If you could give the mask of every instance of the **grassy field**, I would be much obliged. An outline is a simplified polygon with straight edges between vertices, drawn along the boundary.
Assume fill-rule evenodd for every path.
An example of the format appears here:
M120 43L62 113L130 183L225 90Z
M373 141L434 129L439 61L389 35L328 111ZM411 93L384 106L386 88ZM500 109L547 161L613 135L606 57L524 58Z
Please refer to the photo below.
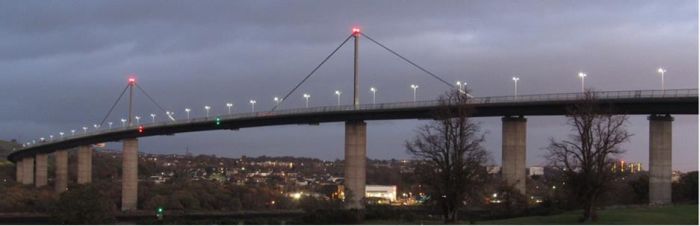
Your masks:
M591 224L665 224L669 225L688 224L698 225L698 205L676 205L665 207L644 207L612 209L599 211L599 220ZM486 221L479 221L475 224L502 225L517 225L530 224L534 225L541 224L558 224L562 225L573 224L580 224L578 220L582 214L580 210L549 216L540 216L513 218L500 220ZM366 224L408 224L407 222L371 221ZM441 224L441 222L417 222L414 224ZM462 224L468 224L468 222L459 222Z

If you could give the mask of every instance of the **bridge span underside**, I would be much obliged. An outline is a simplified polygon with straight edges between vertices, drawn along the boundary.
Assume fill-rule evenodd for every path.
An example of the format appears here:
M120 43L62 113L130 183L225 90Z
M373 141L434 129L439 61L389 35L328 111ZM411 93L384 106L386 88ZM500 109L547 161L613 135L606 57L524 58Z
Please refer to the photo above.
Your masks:
M433 119L435 110L443 107L438 100L416 102L318 107L226 115L192 119L144 124L84 133L27 146L10 154L7 159L16 163L18 181L24 184L45 185L46 170L45 155L51 153L57 153L56 191L63 192L67 183L66 174L65 151L76 147L84 153L83 170L92 171L89 145L106 142L124 141L125 156L135 159L138 148L137 138L180 133L213 130L237 130L242 128L298 124L313 124L333 122L346 122L346 161L364 169L366 137L366 126L363 121L376 120L420 119ZM631 115L649 115L650 129L650 204L670 204L671 140L672 114L698 114L698 89L686 90L596 92L597 103L601 109L609 109L611 113ZM569 109L582 100L581 92L571 94L553 94L510 97L483 97L470 99L468 104L473 107L472 117L503 117L503 159L504 181L513 185L521 192L525 192L525 164L527 120L524 116L557 116L566 115ZM124 161L122 210L136 209L138 180L135 161ZM352 207L364 208L359 202L364 197L365 171L359 168L350 172L346 172L346 184L352 185L350 189L358 192L351 201ZM90 183L92 174L85 171L79 179L79 183Z

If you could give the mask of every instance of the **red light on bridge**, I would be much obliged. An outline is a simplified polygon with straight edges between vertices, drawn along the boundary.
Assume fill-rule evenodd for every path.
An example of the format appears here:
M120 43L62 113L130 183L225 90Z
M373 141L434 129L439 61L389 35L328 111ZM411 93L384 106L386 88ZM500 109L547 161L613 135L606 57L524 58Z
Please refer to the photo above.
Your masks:
M141 133L143 133L144 129L142 125L141 124L138 128L138 132Z
M359 35L359 34L361 31L359 27L353 27L352 30L352 34L355 35Z
M136 79L134 75L130 75L128 79L128 83L131 85L135 84L136 83Z

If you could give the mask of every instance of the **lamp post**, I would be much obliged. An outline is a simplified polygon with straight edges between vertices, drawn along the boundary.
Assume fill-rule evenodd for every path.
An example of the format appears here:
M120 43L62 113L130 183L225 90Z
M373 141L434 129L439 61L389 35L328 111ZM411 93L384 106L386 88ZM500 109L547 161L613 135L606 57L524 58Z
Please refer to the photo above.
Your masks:
M55 137L53 135L49 135L49 141L53 141L53 137Z
M59 132L60 137L62 140L64 136L64 132Z
M110 121L109 123L108 121L108 128L111 129L112 129L112 124L114 123Z
M88 128L84 126L83 128L82 126L82 128L84 132L84 134L87 134L87 130Z
M189 108L185 108L185 110L187 117L188 122L190 119L190 113L191 109Z
M152 123L155 123L155 118L156 114L152 113L150 115L152 118Z
M662 91L665 90L664 75L666 71L667 70L661 67L660 68L659 67L657 71L661 76L661 87Z
M204 108L206 112L206 118L210 117L209 116L209 114L211 107L207 105L205 106L204 107Z
M228 106L228 113L230 116L231 112L231 108L233 107L233 103L229 103L231 102L227 103L226 104L227 108Z
M76 131L77 130L72 129L71 131L71 135L74 136Z
M340 106L340 98L342 94L342 92L338 90L336 90L335 93L336 96L337 94L337 105Z
M585 92L585 78L587 75L586 73L580 72L579 71L578 75L581 79L581 92Z
M305 105L307 109L309 106L309 101L310 95L306 93L304 93L303 96L305 99Z
M377 89L374 87L370 87L370 92L372 92L373 96L373 104L376 104L376 93Z
M255 107L254 107L256 103L256 100L250 100L249 103L250 103L252 108L251 112L255 112Z
M120 120L122 124L122 128L123 127L127 126L125 125L127 121L127 120L123 118Z
M138 125L139 124L140 124L139 120L142 118L140 116L136 116L134 117L136 120Z
M413 90L413 102L416 102L416 91L419 86L414 84L411 84L410 86Z
M512 79L514 82L514 97L517 98L517 86L519 79L519 77L515 76L517 77L513 77Z
M466 84L466 82L457 81L456 84L458 87L460 93L464 93L464 87Z
M275 103L276 106L280 104L281 98L280 98L276 96L273 98L273 99Z

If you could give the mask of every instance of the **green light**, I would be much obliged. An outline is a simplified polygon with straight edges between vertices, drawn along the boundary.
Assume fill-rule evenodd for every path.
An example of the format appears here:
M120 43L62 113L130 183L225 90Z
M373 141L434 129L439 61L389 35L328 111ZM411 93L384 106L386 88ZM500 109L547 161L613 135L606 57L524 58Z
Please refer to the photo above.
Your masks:
M216 119L216 124L217 126L221 124L221 120L218 116Z
M164 211L165 210L161 207L157 208L157 210L158 213L163 213Z

